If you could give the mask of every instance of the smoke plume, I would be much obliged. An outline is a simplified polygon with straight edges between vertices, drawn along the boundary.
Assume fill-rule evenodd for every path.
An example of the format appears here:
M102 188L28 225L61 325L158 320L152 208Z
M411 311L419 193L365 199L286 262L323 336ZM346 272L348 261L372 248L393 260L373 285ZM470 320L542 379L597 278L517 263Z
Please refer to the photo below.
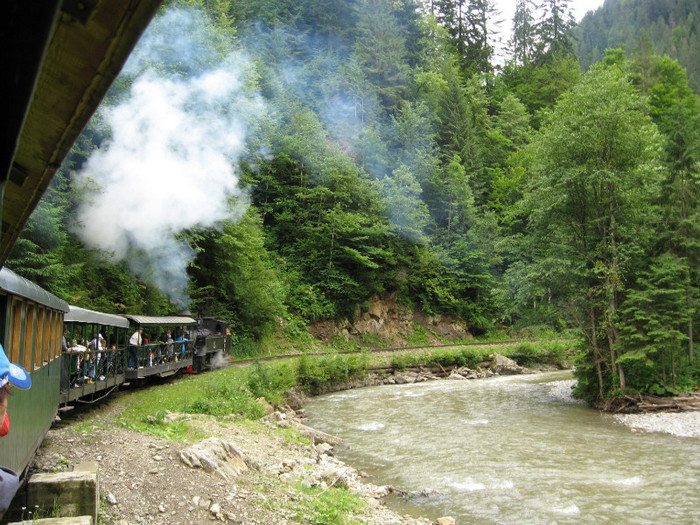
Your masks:
M244 151L248 121L263 110L260 99L246 87L245 76L248 65L240 54L223 54L206 34L207 27L202 17L193 11L175 10L156 19L138 45L122 73L131 84L128 90L119 94L119 105L103 106L99 112L110 131L110 138L92 155L77 178L84 182L89 197L79 211L79 223L76 230L86 245L101 251L115 261L126 260L134 272L158 286L179 304L186 305L187 265L194 255L188 245L177 238L179 233L191 227L211 227L223 220L243 213L248 199L240 189L236 165Z

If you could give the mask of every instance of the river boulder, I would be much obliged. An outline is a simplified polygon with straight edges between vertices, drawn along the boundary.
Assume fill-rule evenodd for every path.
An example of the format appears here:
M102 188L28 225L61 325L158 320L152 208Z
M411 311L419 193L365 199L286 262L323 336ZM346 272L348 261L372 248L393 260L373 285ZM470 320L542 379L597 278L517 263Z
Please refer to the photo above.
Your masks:
M489 365L489 369L496 374L503 375L511 375L523 373L523 368L513 360L500 354L494 354L490 356L491 364Z

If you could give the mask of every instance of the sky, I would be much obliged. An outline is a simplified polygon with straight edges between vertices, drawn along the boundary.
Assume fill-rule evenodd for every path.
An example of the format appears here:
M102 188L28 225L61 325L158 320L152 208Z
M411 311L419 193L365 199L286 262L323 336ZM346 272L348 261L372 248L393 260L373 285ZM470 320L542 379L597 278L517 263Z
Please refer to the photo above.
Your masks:
M503 22L501 26L502 36L504 43L510 38L510 29L515 9L516 0L494 0L497 9L501 13L499 17ZM570 5L573 8L575 20L579 23L588 11L594 10L603 5L604 0L571 0Z
M594 10L599 7L604 3L604 0L571 0L570 5L574 11L574 16L578 23L589 10ZM510 24L515 10L516 0L494 0L497 7L502 13L502 18Z

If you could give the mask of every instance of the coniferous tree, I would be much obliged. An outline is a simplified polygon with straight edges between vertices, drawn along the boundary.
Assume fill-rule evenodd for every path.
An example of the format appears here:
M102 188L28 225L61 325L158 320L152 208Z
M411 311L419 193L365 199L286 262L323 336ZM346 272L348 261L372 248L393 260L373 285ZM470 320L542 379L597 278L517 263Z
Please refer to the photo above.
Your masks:
M539 4L539 9L541 13L540 19L537 24L538 41L539 51L539 55L555 55L559 54L574 55L573 29L576 25L570 5L570 0L544 0Z
M405 36L401 31L400 26L392 10L391 4L386 0L363 0L358 6L359 11L354 50L354 55L357 61L363 69L366 77L375 87L385 109L389 110L397 108L405 94L408 82L408 66L406 62L407 53Z
M686 319L687 354L691 365L694 360L694 328L700 290L698 275L698 264L700 256L700 101L689 87L685 70L674 60L667 57L656 57L655 76L659 81L649 90L650 113L653 119L666 138L664 158L669 171L663 202L675 204L666 208L668 229L664 236L665 248L675 255L684 267L685 308L678 312L678 318Z
M493 55L493 49L489 40L491 36L487 22L493 18L496 10L493 0L435 0L436 11L435 15L439 23L446 28L461 61L462 69L471 73L491 71L492 67L490 62Z
M533 0L517 0L516 7L513 19L513 30L511 38L509 41L509 50L511 58L515 63L522 66L531 63L535 56L537 39L535 20L533 12L534 6Z

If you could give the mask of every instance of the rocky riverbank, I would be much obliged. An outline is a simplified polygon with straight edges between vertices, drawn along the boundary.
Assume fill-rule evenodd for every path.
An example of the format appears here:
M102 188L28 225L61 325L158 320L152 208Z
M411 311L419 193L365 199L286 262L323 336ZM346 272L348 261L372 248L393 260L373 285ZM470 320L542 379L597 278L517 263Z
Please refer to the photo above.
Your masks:
M646 412L630 414L616 414L610 415L614 420L636 431L665 433L680 437L700 438L700 410L686 410L684 411L662 412ZM584 403L574 398L571 393L576 381L572 380L554 382L550 384L549 394L560 401L572 403Z
M242 421L234 416L218 419L211 416L167 413L165 420L153 424L186 425L197 439L191 444L158 438L128 429L118 422L128 400L129 393L122 393L100 407L69 418L50 430L36 457L33 471L69 471L77 464L88 461L98 461L102 503L101 525L170 524L195 524L216 521L245 524L337 523L322 515L336 512L332 506L342 504L347 518L356 523L426 525L433 522L424 518L399 515L383 504L383 498L392 493L404 494L400 488L373 484L365 475L333 457L333 447L341 441L304 426L304 395L289 393L287 406L276 410L267 405L268 415L259 422ZM448 370L423 367L394 371L377 370L358 382L335 387L352 388L377 384L405 384L447 377L453 380L475 379L501 374L523 373L524 369L511 360L495 354L483 367ZM343 502L322 502L339 487L351 496L338 496ZM32 509L24 509L24 518L32 518ZM446 517L437 523L449 524L454 522Z
M631 428L636 431L667 433L679 437L700 438L700 412L696 411L688 411L684 412L671 412L651 413L629 414L618 414L613 416L615 420Z

